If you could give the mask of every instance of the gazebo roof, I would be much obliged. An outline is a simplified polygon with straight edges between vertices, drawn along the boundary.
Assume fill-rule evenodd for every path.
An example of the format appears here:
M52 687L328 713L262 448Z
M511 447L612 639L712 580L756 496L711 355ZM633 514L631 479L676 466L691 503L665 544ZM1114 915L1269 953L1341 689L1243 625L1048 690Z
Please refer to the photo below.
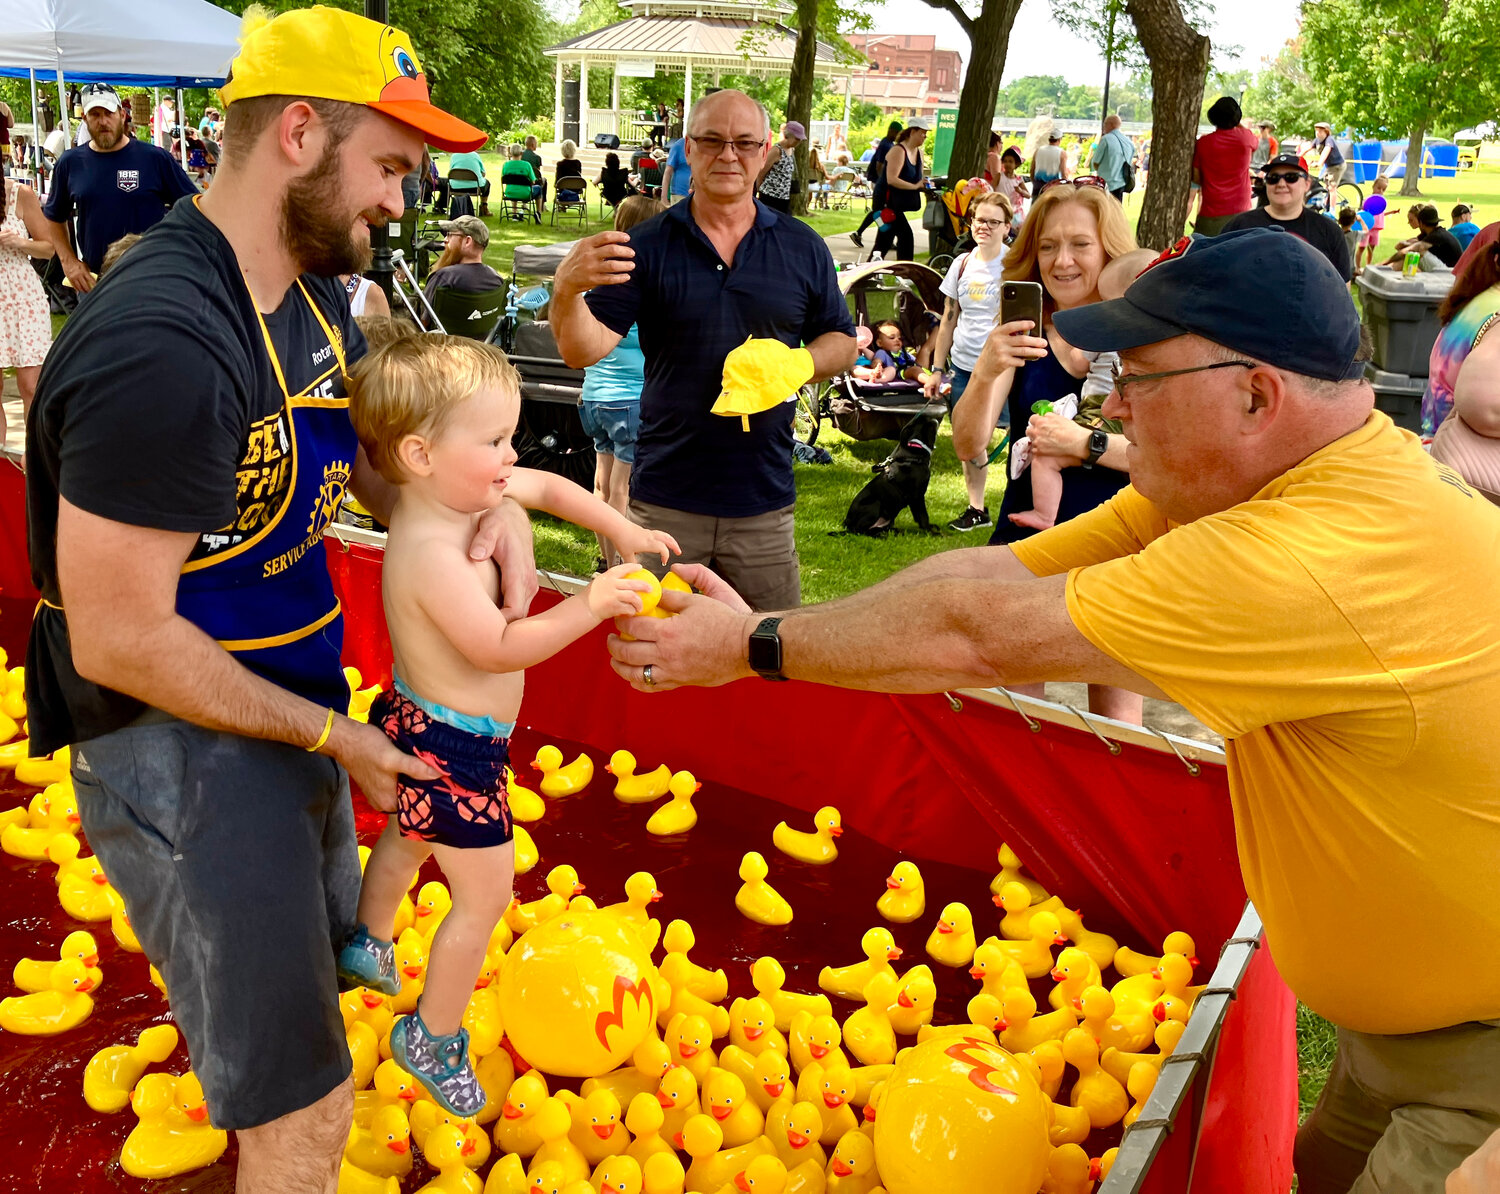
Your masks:
M779 22L791 11L787 4L726 0L634 0L632 17L547 48L546 55L572 62L587 59L603 63L623 59L653 59L658 68L683 69L690 61L695 70L707 68L749 73L765 72L782 73L790 69L797 33ZM816 47L815 72L820 75L850 75L853 68L839 59L833 47L820 41Z

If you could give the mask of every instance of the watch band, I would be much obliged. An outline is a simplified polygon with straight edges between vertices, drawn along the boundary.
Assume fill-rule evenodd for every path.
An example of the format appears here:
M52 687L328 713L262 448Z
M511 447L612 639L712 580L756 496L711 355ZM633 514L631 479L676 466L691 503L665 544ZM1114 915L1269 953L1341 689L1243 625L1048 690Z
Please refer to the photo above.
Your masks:
M779 616L763 618L749 637L748 663L763 679L782 680L788 679L782 673L782 645L777 628L782 620Z
M1090 432L1088 443L1088 452L1083 462L1083 467L1091 469L1108 448L1108 434L1100 429L1095 429Z

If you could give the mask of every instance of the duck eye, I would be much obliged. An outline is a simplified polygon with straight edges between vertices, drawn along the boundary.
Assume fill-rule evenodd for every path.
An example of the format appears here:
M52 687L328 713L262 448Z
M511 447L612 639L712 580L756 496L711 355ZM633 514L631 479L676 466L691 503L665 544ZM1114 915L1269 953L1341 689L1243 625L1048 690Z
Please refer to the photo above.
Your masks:
M406 49L398 47L393 51L393 61L398 73L407 78L416 78L418 74L416 64Z

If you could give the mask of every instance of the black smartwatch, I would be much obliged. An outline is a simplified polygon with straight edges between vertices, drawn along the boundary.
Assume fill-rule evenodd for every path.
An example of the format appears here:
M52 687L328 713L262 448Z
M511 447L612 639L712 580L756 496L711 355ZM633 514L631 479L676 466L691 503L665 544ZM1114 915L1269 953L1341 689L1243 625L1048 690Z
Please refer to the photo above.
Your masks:
M770 680L783 680L788 679L782 673L782 645L777 629L782 619L778 617L768 617L761 621L751 635L749 640L748 661L753 670L763 678Z
M1108 434L1101 429L1095 429L1090 432L1088 440L1088 451L1083 463L1083 467L1091 469L1108 448Z

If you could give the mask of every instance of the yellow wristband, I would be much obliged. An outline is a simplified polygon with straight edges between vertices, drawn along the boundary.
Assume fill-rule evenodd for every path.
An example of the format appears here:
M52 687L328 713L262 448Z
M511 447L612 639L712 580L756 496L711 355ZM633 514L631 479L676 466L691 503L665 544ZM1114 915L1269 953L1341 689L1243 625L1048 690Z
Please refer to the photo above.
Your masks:
M335 718L334 710L329 708L326 722L321 734L315 743L307 749L309 753L316 753L326 744L331 734Z

